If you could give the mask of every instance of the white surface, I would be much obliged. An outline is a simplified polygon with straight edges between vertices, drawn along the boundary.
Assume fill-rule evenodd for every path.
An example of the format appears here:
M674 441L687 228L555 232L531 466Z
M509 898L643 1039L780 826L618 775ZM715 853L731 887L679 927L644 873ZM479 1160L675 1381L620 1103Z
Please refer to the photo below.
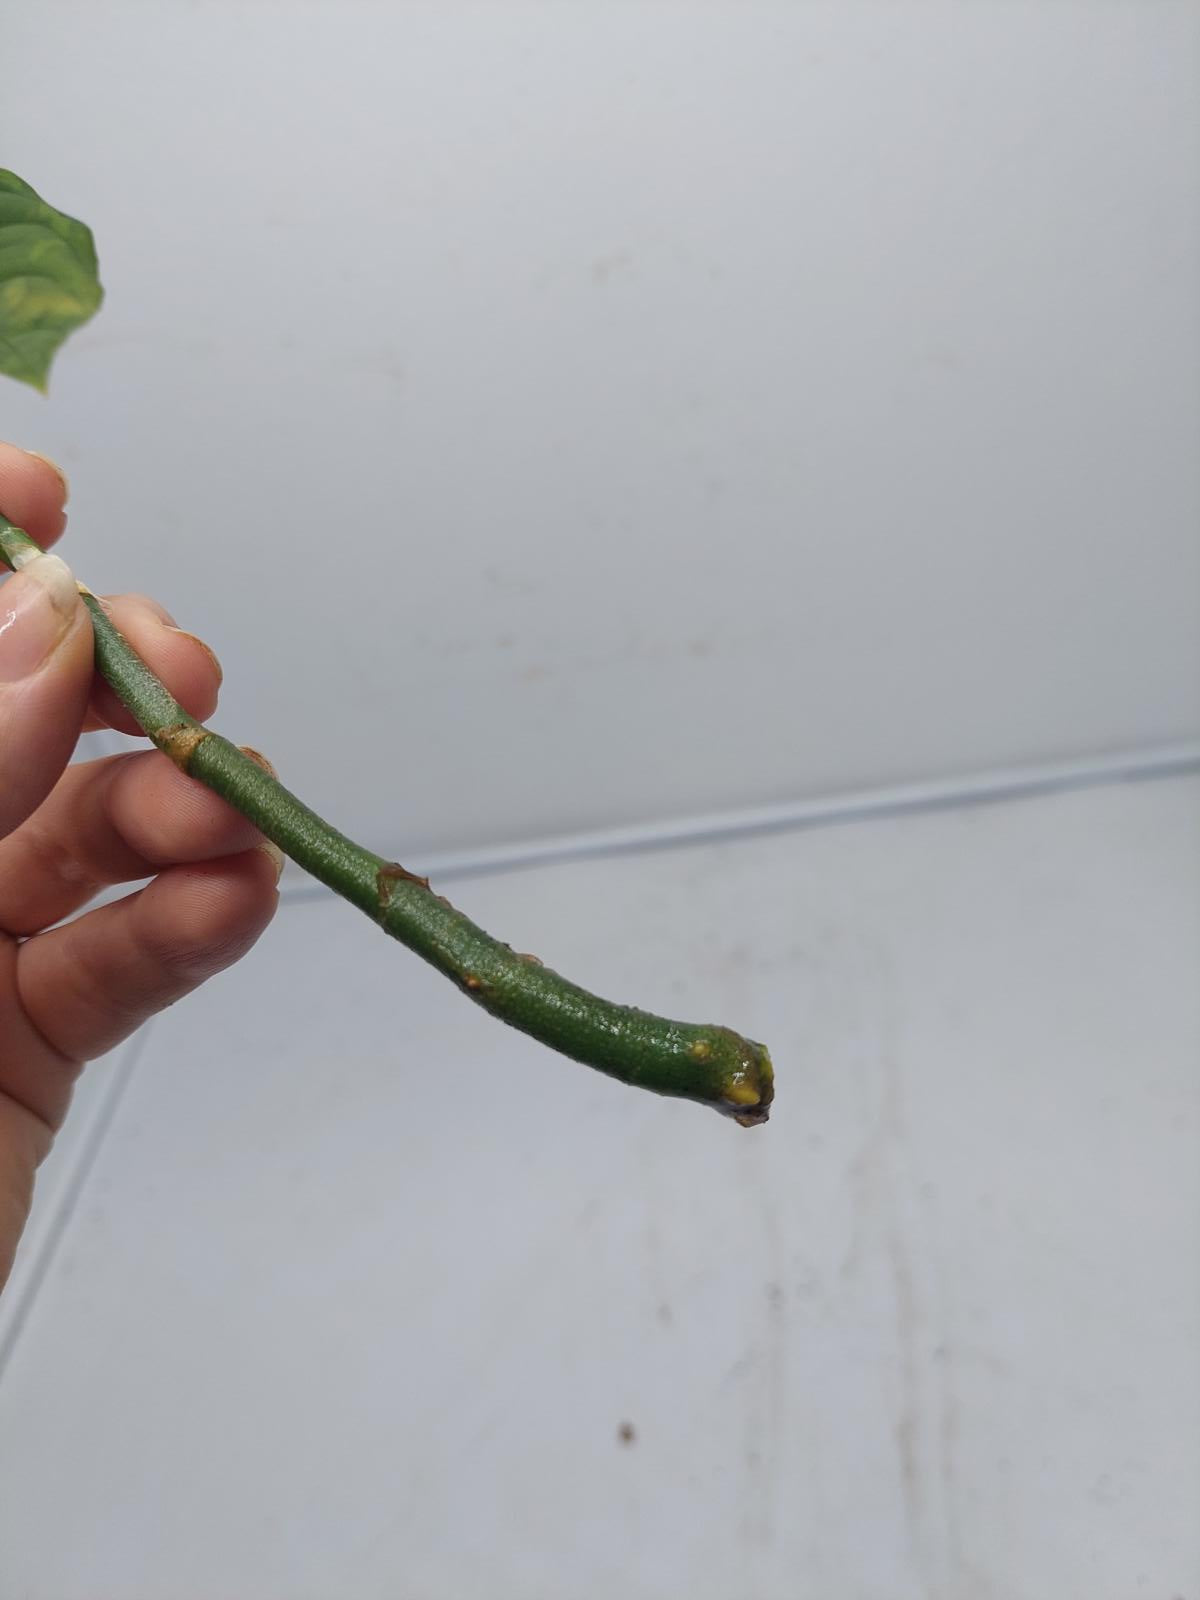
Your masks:
M212 640L228 669L223 729L263 747L304 796L387 852L430 852L1170 742L1200 733L1200 581L1196 282L1200 280L1200 12L1193 3L568 5L29 0L6 9L3 160L96 226L109 296L100 320L61 356L51 401L6 393L1 430L59 455L76 479L70 556L97 586L151 589Z
M99 1150L135 1057L146 1041L141 1036L94 1065L78 1080L69 1115L55 1142L53 1150L38 1172L35 1202L19 1244L11 1272L0 1297L0 1372L21 1332L30 1309L40 1289L42 1275L57 1246L61 1231L69 1218Z
M1200 829L1200 779L1180 779L536 870L453 885L454 898L516 943L627 999L731 1021L772 1044L780 1095L770 1127L747 1134L700 1110L637 1095L499 1029L337 902L291 907L242 966L158 1021L0 1386L0 1592L25 1600L324 1600L325 1596L772 1600L824 1594L855 1600L1109 1600L1193 1594L1200 1583L1200 1091Z

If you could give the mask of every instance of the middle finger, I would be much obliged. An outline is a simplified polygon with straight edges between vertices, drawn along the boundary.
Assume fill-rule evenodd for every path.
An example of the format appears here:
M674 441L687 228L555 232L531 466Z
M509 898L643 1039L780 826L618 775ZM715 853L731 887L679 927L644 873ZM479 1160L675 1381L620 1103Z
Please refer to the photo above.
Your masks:
M261 842L261 833L222 799L178 770L162 753L152 750L102 758L70 767L46 801L0 845L0 928L16 936L31 935L71 914L89 901L100 888L153 876L169 864L202 862L238 853Z
M136 594L100 598L109 617L135 651L166 684L172 694L192 716L202 720L213 714L222 678L221 667L213 651L199 638L178 628L169 613L156 600ZM140 728L106 682L96 674L84 730L110 727L125 733L139 734Z

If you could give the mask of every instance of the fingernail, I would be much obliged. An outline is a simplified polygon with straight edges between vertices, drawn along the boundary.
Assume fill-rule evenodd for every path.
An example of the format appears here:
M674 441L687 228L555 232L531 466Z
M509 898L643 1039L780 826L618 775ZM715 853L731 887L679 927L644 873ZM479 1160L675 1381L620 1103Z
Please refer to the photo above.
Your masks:
M250 746L239 746L240 751L273 778L278 779L278 773L271 762L260 752Z
M223 671L220 661L210 646L196 635L173 624L168 624L168 630L182 636L198 646L210 660L217 677L218 687L223 683Z
M273 841L265 840L257 847L271 862L275 872L275 882L279 882L283 872L285 863L285 857L283 852Z
M27 449L23 452L48 465L56 475L61 483L63 504L65 506L69 500L70 488L68 476L62 467L48 455L38 451Z
M42 554L25 563L18 574L8 579L0 590L0 682L12 683L29 676L38 669L68 632L79 604L75 581L67 565L56 555Z

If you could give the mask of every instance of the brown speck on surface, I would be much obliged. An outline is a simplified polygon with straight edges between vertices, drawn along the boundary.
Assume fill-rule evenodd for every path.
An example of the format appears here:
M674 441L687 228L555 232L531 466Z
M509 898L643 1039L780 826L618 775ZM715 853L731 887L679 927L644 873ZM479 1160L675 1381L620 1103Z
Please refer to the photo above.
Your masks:
M636 1443L636 1431L634 1425L627 1420L621 1422L618 1427L617 1434L618 1440L622 1446L628 1447Z
M538 966L543 966L544 964L540 957L530 953L518 953L519 959L526 963Z
M467 973L464 978L464 985L467 990L474 992L482 988L482 981L480 977L473 973Z

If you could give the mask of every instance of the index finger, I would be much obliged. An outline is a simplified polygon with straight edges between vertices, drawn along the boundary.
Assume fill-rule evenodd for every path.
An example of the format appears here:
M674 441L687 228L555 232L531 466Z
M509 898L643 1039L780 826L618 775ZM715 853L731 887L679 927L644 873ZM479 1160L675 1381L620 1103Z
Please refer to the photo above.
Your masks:
M66 522L65 506L67 489L65 477L52 463L12 444L0 442L0 512L44 547L51 545L62 535Z

